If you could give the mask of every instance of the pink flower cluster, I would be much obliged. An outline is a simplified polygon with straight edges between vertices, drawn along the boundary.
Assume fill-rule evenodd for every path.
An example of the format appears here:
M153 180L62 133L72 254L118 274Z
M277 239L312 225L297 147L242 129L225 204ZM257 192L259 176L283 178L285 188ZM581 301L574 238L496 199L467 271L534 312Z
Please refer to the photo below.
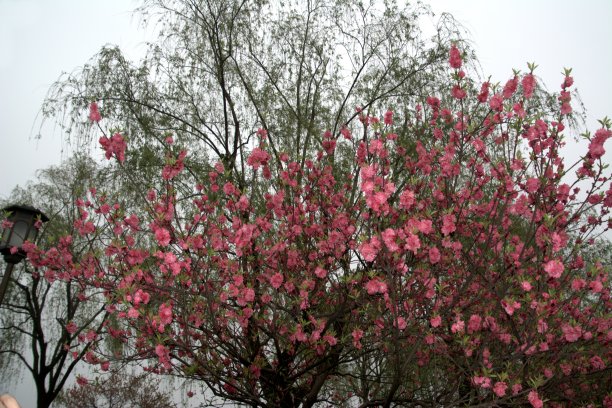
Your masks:
M120 133L116 133L109 139L108 137L104 136L99 139L99 143L100 143L105 152L105 157L109 159L114 155L121 164L125 161L125 153L127 146L127 144L123 137Z

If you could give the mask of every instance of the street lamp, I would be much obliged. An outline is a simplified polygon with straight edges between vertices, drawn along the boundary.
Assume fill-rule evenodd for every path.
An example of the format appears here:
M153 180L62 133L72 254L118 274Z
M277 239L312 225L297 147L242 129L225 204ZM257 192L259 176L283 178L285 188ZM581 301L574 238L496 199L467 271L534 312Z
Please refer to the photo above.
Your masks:
M9 214L7 217L10 227L5 228L0 239L0 252L3 256L7 266L0 285L0 304L1 306L12 273L13 267L27 256L21 247L26 240L34 242L38 234L38 230L35 225L38 220L45 222L49 220L45 214L35 208L29 206L15 205L11 205L0 210ZM11 249L16 247L16 251Z

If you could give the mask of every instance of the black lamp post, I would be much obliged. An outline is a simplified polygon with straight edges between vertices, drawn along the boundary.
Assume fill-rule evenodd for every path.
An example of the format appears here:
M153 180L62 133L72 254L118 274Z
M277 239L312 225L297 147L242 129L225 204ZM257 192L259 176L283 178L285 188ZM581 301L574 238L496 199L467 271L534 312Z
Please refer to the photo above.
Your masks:
M28 206L16 205L12 205L2 209L3 212L9 213L7 220L12 224L10 228L6 228L3 232L0 241L0 252L3 256L7 266L0 285L0 304L1 306L12 273L13 267L27 256L21 247L26 240L33 242L38 234L38 230L35 226L35 222L38 220L45 222L49 220L45 214L35 208ZM10 251L14 247L18 249L15 251Z

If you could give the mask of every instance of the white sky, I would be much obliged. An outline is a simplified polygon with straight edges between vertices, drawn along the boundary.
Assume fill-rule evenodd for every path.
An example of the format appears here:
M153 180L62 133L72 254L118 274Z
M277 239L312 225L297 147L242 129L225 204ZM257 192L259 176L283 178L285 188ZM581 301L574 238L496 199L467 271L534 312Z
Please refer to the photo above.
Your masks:
M47 90L63 71L70 71L83 64L105 44L117 44L133 59L142 54L145 35L138 27L138 19L130 13L138 3L131 0L86 1L82 0L0 0L0 198L6 198L14 186L33 178L36 170L58 163L70 153L69 145L64 147L60 130L45 132L41 141L33 140L39 129L33 127L41 104ZM561 73L564 67L571 67L589 117L587 125L592 132L597 129L596 119L612 115L612 23L612 1L608 0L430 0L434 12L448 11L469 30L484 72L502 83L510 77L512 68L526 70L526 62L536 62L539 66L536 72L551 90L557 91L562 80ZM0 384L0 393L11 390L27 405L31 398L31 384L9 390L7 385ZM584 150L586 146L573 146L572 150ZM612 141L606 147L612 151ZM610 160L612 156L608 153L605 157Z

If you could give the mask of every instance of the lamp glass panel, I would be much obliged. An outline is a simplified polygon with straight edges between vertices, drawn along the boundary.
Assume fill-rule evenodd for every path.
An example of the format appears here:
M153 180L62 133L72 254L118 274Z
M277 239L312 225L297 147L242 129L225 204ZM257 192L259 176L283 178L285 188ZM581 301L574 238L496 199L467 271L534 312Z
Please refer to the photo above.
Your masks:
M6 228L3 230L2 237L0 244L2 246L8 246L8 242L12 229L10 228Z
M23 243L27 237L29 227L29 223L24 220L16 220L14 223L11 236L10 237L9 247L15 246L20 247Z

